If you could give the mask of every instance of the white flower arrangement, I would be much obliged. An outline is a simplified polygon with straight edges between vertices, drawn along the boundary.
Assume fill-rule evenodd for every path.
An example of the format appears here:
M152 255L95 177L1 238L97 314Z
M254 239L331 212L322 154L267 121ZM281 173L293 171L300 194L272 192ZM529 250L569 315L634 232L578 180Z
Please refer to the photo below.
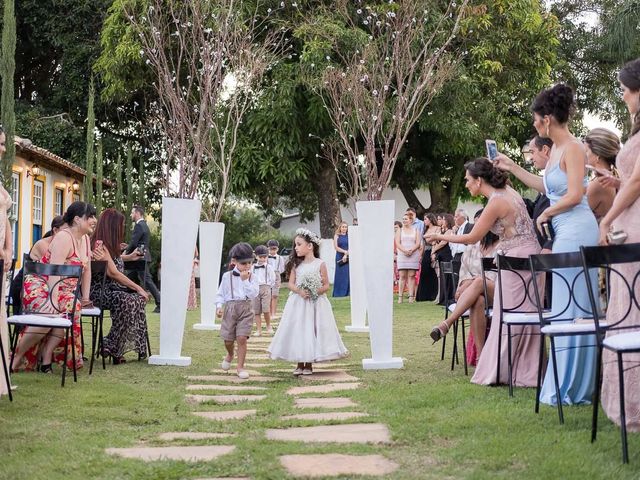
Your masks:
M302 236L309 239L311 242L319 246L321 242L321 241L320 237L315 233L307 229L303 228L299 228L295 231L296 236Z
M318 291L322 286L322 280L319 272L309 272L301 275L300 280L300 288L306 290L309 294L309 298L314 302L318 299L319 295Z

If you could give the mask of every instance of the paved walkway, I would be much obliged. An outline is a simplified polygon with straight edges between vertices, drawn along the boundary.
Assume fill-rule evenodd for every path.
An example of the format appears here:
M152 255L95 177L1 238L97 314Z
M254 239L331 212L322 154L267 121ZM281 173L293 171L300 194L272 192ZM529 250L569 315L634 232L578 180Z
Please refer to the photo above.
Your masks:
M354 365L337 362L333 364L317 364L313 375L299 377L299 386L289 388L284 394L293 398L293 405L287 414L278 413L277 417L282 427L268 429L263 433L268 441L304 444L305 454L280 455L278 459L282 468L293 478L306 478L349 475L383 476L394 472L400 465L379 454L344 455L340 444L385 445L391 443L391 435L386 425L378 423L346 394L364 387L357 376L345 370ZM233 442L241 434L215 431L224 421L225 429L233 431L234 422L243 422L268 413L260 411L261 405L272 396L284 393L275 389L278 382L292 374L292 369L283 369L282 364L269 362L266 350L270 340L264 336L250 338L248 365L251 377L247 380L240 380L232 369L229 374L219 369L212 369L209 375L195 375L186 377L189 383L186 387L185 402L192 406L192 414L203 419L205 432L163 432L156 438L168 445L155 447L141 445L130 448L109 448L105 451L111 455L151 462L174 460L193 462L212 462L237 450ZM223 476L199 480L249 480L249 477ZM335 453L326 453L333 448ZM270 367L270 371L259 371Z

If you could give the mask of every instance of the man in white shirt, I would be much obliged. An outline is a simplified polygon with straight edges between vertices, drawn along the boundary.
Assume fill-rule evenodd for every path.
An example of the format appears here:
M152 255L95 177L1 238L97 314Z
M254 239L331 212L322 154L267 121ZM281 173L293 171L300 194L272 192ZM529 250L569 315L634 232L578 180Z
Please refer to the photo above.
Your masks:
M469 222L467 213L462 209L457 209L454 215L454 220L456 228L456 235L461 235L469 233L474 226ZM466 248L466 244L449 242L451 243L449 244L453 258L455 272L458 272L460 267L462 256Z
M409 219L412 223L412 227L418 231L421 238L422 237L424 228L424 222L417 218L417 214L415 209L413 207L409 207L405 212Z

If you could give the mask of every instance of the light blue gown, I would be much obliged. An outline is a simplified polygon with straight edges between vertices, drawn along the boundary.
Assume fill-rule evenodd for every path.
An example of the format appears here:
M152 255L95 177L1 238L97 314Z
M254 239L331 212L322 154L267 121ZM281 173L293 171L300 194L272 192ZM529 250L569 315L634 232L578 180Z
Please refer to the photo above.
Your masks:
M594 336L577 336L555 337L559 387L563 404L591 404L595 381L596 341ZM579 251L580 246L598 245L598 227L597 222L588 204L587 197L583 196L581 202L571 209L553 217L552 224L555 234L552 252L557 253ZM552 206L568 191L568 176L560 167L560 161L546 169L543 179L547 196ZM590 306L585 279L581 274L574 287L574 299L569 306L567 311L561 314L558 318L590 318ZM567 305L569 292L567 287L559 276L555 275L552 287L552 312L555 314L563 311ZM550 355L540 396L541 403L552 405L557 404L553 374L552 358ZM563 269L556 271L571 284L577 275L582 273L582 269ZM586 176L584 182L585 188L588 181ZM592 284L597 285L595 276Z

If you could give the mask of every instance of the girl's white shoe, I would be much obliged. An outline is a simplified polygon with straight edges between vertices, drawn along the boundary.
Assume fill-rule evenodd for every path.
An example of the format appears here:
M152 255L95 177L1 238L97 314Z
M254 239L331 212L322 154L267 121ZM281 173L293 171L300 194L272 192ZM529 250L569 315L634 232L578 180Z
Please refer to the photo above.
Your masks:
M231 361L227 361L226 357L222 360L221 365L222 370L227 371L230 369L231 365Z
M237 376L241 379L248 379L249 377L249 373L245 370L240 370L237 372Z

